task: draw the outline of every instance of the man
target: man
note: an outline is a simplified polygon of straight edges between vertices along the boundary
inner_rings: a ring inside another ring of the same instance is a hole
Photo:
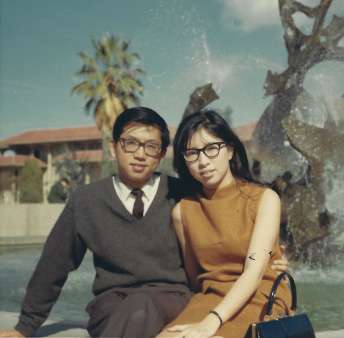
[[[169,145],[169,132],[165,121],[153,110],[142,107],[126,109],[117,119],[113,129],[113,152],[118,162],[118,176],[110,177],[79,188],[70,197],[67,204],[48,238],[35,271],[28,285],[19,320],[14,331],[0,331],[0,337],[31,336],[47,317],[53,305],[56,301],[70,271],[77,269],[81,262],[87,249],[92,250],[96,274],[93,286],[94,298],[86,309],[90,316],[88,331],[92,337],[153,337],[182,310],[191,296],[181,258],[175,233],[171,223],[171,211],[182,190],[177,179],[154,173]],[[285,270],[285,262],[275,262],[281,264]]]
[[[66,177],[62,178],[58,181],[52,186],[47,198],[49,203],[63,203],[67,200],[69,192],[70,184],[69,180]]]

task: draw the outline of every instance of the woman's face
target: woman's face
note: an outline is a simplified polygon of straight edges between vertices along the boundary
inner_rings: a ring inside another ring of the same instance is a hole
[[[229,166],[229,161],[233,155],[233,151],[231,147],[224,144],[221,144],[218,156],[209,158],[204,152],[200,151],[198,159],[190,162],[186,161],[187,167],[192,177],[201,183],[205,192],[208,190],[214,190],[227,185],[231,182],[233,178]],[[192,152],[197,153],[197,150],[201,149],[205,147],[210,148],[209,154],[212,154],[212,144],[224,142],[223,140],[210,133],[205,128],[199,128],[192,136],[188,143],[187,148],[188,152]]]

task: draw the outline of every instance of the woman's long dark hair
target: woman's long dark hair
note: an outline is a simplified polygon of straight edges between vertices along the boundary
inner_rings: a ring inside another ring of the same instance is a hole
[[[202,185],[191,176],[186,165],[183,153],[187,148],[188,143],[192,136],[199,128],[203,128],[213,135],[219,138],[233,149],[233,158],[228,162],[232,173],[235,177],[252,182],[254,181],[250,172],[246,151],[242,143],[229,126],[228,124],[219,114],[212,110],[205,111],[197,112],[185,118],[180,124],[177,130],[174,140],[174,153],[173,166],[179,176],[183,182],[192,193],[196,193],[202,191]]]

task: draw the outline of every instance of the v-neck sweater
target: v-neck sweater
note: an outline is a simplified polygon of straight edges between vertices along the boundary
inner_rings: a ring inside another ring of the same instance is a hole
[[[115,191],[111,177],[78,188],[71,196],[47,239],[40,259],[28,285],[19,321],[15,328],[29,337],[43,323],[57,299],[68,276],[69,272],[78,268],[88,248],[92,253],[96,273],[93,285],[94,296],[115,287],[137,287],[143,285],[155,284],[178,285],[185,286],[187,281],[174,228],[172,223],[171,212],[179,198],[180,188],[177,179],[162,175],[156,195],[148,211],[140,220],[131,215],[120,200]]]

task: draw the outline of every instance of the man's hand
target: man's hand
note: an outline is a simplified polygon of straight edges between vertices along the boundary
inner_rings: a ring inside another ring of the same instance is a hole
[[[156,338],[225,338],[220,336],[214,335],[220,326],[218,318],[212,316],[214,315],[208,315],[208,316],[201,321],[201,322],[189,324],[181,325],[177,325],[168,328],[158,335]]]
[[[181,325],[176,325],[167,329],[167,331],[175,333],[175,338],[214,338],[219,336],[214,336],[220,325],[218,318],[213,318],[213,315],[209,315],[200,322],[196,323]]]
[[[280,247],[282,254],[282,255],[281,259],[277,260],[274,260],[271,266],[271,268],[279,273],[281,273],[287,271],[288,271],[289,266],[289,262],[285,254],[286,248],[286,246],[285,245],[281,245]]]
[[[25,338],[19,331],[15,330],[0,330],[0,337],[3,338]]]

